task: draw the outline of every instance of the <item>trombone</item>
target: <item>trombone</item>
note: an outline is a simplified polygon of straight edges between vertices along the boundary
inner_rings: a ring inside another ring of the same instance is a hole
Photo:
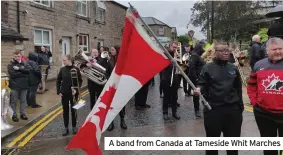
[[[80,86],[78,76],[78,72],[76,68],[72,68],[70,72],[71,73],[72,87],[73,102],[74,104],[81,103],[85,103],[84,99],[83,101],[82,98],[80,90]],[[73,92],[73,88],[75,91],[77,92]]]

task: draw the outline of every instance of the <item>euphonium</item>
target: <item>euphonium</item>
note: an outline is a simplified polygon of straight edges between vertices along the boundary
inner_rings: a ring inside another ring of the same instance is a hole
[[[75,56],[74,57],[74,66],[78,67],[80,70],[81,74],[85,76],[92,81],[100,85],[104,85],[107,81],[106,73],[106,69],[97,63],[93,62],[95,63],[90,62],[90,61],[87,55],[80,49],[79,50]],[[86,63],[90,63],[92,64],[91,67],[82,66],[85,64],[88,64]]]

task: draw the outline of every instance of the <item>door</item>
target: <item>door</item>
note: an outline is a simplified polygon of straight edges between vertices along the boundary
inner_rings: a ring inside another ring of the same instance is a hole
[[[70,38],[64,37],[62,39],[62,56],[64,56],[70,54]],[[62,67],[63,65],[63,60],[62,62]]]

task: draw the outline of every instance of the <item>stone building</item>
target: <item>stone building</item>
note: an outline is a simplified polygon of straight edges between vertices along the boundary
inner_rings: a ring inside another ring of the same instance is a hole
[[[124,6],[114,1],[102,1],[98,0],[94,1],[84,1],[80,0],[76,1],[57,1],[47,0],[45,1],[40,0],[36,1],[1,1],[2,5],[2,21],[8,24],[13,29],[29,40],[23,42],[25,53],[36,50],[42,46],[49,48],[53,55],[51,60],[51,65],[58,68],[62,66],[62,55],[71,54],[71,55],[76,53],[80,47],[86,52],[90,52],[92,48],[96,48],[99,46],[105,46],[109,47],[115,45],[119,45],[121,41],[123,26],[127,7]],[[2,66],[7,65],[2,56]]]

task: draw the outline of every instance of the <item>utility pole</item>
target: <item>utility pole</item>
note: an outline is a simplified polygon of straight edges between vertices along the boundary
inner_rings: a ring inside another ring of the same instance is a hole
[[[211,42],[213,42],[214,36],[214,13],[215,12],[214,8],[215,10],[214,5],[214,1],[212,0],[211,3]]]

